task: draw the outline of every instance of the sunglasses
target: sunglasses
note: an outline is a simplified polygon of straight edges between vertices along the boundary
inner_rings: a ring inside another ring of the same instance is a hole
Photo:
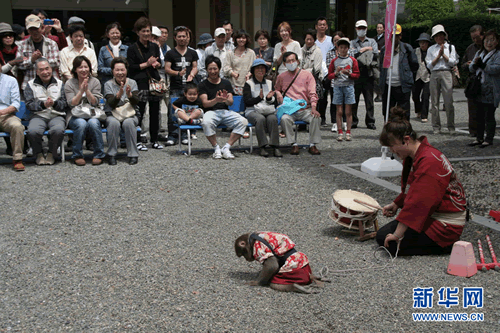
[[[174,31],[183,30],[187,30],[187,27],[183,26],[178,26],[174,28]]]

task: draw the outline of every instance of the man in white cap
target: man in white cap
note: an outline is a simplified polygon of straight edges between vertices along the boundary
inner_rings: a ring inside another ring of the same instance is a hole
[[[226,56],[228,51],[225,46],[226,36],[226,31],[223,27],[219,27],[214,31],[215,42],[211,46],[206,48],[205,53],[205,59],[212,55],[219,58],[221,60],[222,66],[221,68],[224,68]],[[221,78],[225,77],[221,69],[220,74]]]
[[[352,107],[352,128],[356,128],[359,121],[357,114],[360,97],[362,92],[364,98],[366,109],[365,123],[368,129],[376,130],[374,112],[373,94],[374,88],[374,81],[373,72],[371,66],[373,61],[376,60],[378,53],[378,47],[377,43],[374,39],[366,37],[367,29],[367,22],[364,20],[358,20],[355,25],[358,38],[351,40],[351,49],[353,49],[354,56],[358,61],[360,73],[360,77],[355,83],[355,98],[356,102]]]
[[[36,77],[36,71],[35,64],[36,60],[42,57],[46,59],[53,71],[53,76],[59,78],[58,70],[60,65],[59,50],[57,43],[43,35],[43,28],[41,19],[36,15],[31,14],[26,19],[26,28],[30,36],[30,37],[20,42],[19,43],[16,58],[24,57],[24,61],[18,65],[18,68],[25,73],[21,88],[23,91],[28,82]]]
[[[72,16],[68,21],[68,28],[69,28],[74,25],[80,25],[84,26],[85,25],[85,21],[81,18],[76,16]],[[85,46],[91,49],[91,50],[95,50],[94,47],[93,43],[87,39],[85,39],[84,42]],[[66,38],[68,45],[68,46],[72,44],[72,42],[69,35]]]
[[[447,33],[442,25],[437,25],[432,28],[432,33],[431,37],[437,42],[429,48],[425,59],[427,66],[431,72],[430,82],[432,126],[434,134],[438,134],[441,130],[441,125],[439,111],[439,103],[440,95],[442,93],[444,102],[447,119],[447,124],[450,136],[455,134],[454,112],[453,99],[453,85],[452,68],[457,64],[459,59],[454,46],[447,42]]]

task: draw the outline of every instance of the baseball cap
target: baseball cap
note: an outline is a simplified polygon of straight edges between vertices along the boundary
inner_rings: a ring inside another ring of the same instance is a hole
[[[42,22],[41,19],[36,15],[32,14],[28,16],[27,17],[25,22],[26,26],[26,29],[35,28],[40,28],[41,24],[42,26]]]
[[[225,36],[226,32],[225,29],[221,27],[220,27],[216,29],[214,33],[214,36],[217,37],[221,35],[222,34],[224,34]]]
[[[366,28],[368,26],[366,20],[360,20],[356,22],[355,26],[356,28],[360,27],[364,27]]]

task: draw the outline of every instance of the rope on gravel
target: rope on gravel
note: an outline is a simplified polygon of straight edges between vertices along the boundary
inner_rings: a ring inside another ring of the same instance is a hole
[[[375,249],[373,253],[374,258],[378,262],[373,263],[369,266],[365,268],[356,268],[340,270],[336,270],[330,271],[327,266],[322,269],[321,273],[323,275],[324,269],[326,274],[331,273],[338,276],[347,276],[351,272],[356,272],[370,270],[381,270],[386,268],[390,266],[394,268],[394,261],[397,257],[399,250],[399,242],[394,258],[387,248],[380,246]],[[385,264],[381,265],[379,264],[381,259],[377,257],[377,252],[380,252],[381,249],[385,250],[389,254],[390,258]],[[363,258],[366,262],[366,253]]]

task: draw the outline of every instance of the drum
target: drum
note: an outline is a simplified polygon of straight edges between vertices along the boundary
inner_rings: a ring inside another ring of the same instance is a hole
[[[329,215],[332,220],[341,225],[350,229],[359,230],[362,224],[363,229],[372,228],[377,217],[378,210],[369,206],[358,203],[353,200],[356,199],[365,202],[374,206],[379,206],[378,202],[374,199],[366,194],[351,190],[338,190],[333,193],[332,208]]]

